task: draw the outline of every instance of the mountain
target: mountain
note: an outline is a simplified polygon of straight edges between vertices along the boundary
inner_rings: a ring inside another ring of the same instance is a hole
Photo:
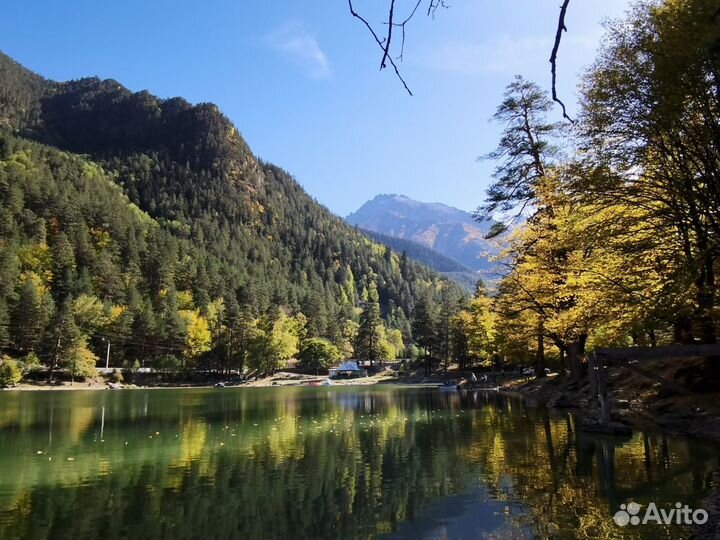
[[[386,235],[375,231],[360,229],[366,235],[376,242],[389,247],[394,251],[401,254],[404,253],[410,258],[440,273],[459,272],[473,272],[469,268],[454,260],[436,251],[416,242]]]
[[[439,203],[426,203],[417,201],[402,195],[379,195],[364,204],[355,212],[346,217],[346,221],[364,230],[373,231],[384,235],[416,242],[445,256],[474,271],[489,273],[493,265],[488,259],[488,255],[494,255],[498,250],[484,237],[492,223],[477,223],[470,213]]]
[[[409,258],[422,264],[463,286],[470,293],[475,291],[478,279],[482,277],[480,273],[472,270],[453,259],[416,242],[386,235],[374,231],[359,229],[373,240],[388,247],[397,253],[404,254]]]
[[[181,98],[160,99],[145,91],[133,93],[116,81],[90,78],[58,83],[36,75],[0,53],[0,346],[22,353],[36,350],[51,358],[54,332],[67,333],[70,322],[85,333],[97,352],[102,337],[114,340],[113,354],[130,361],[170,354],[191,356],[188,349],[196,346],[198,358],[230,346],[223,342],[210,352],[196,344],[213,330],[213,318],[240,322],[242,309],[254,317],[266,316],[270,322],[283,321],[280,311],[305,322],[307,334],[343,341],[347,321],[357,320],[358,310],[377,289],[382,317],[408,340],[416,302],[421,298],[437,296],[442,277],[372,241],[310,198],[288,172],[255,156],[234,125],[213,104],[192,104]],[[87,322],[89,305],[96,311],[93,324]]]

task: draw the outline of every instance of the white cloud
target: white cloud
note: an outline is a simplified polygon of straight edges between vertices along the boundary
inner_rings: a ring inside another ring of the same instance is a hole
[[[428,54],[424,63],[428,68],[469,75],[488,73],[511,74],[522,72],[529,66],[537,66],[538,62],[547,61],[553,44],[551,37],[538,37],[528,36],[517,38],[507,36],[497,36],[480,43],[448,43],[439,47]],[[586,56],[591,57],[598,43],[599,32],[592,35],[572,36],[564,36],[560,55],[565,57]]]
[[[316,38],[307,31],[300,23],[290,23],[277,28],[266,37],[266,41],[269,47],[297,65],[311,78],[322,79],[329,78],[331,74],[330,65],[326,55],[320,47]]]

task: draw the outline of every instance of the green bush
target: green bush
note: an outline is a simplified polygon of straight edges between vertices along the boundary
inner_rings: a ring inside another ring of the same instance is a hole
[[[21,364],[21,368],[23,376],[25,376],[31,373],[40,369],[41,363],[39,358],[36,353],[30,352],[22,359]]]
[[[182,361],[178,358],[172,355],[166,355],[160,356],[154,358],[152,362],[153,366],[157,369],[172,370],[178,370],[182,368]]]
[[[339,349],[329,341],[321,338],[311,338],[304,340],[301,344],[300,351],[298,357],[301,367],[314,369],[330,367],[342,357]]]
[[[21,367],[18,362],[7,357],[2,357],[0,360],[0,386],[13,386],[21,380],[23,375]]]

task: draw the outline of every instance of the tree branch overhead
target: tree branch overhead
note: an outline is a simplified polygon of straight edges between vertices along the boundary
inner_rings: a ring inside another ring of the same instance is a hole
[[[360,20],[370,33],[375,41],[382,51],[382,56],[380,64],[380,70],[387,68],[389,63],[397,76],[410,96],[414,95],[401,74],[395,60],[402,61],[403,59],[406,36],[406,26],[416,15],[420,7],[426,0],[417,0],[413,8],[407,17],[400,22],[396,22],[396,0],[390,0],[387,18],[382,24],[388,29],[383,32],[377,31],[369,21],[355,9],[352,0],[348,0],[349,9],[352,16]],[[426,15],[433,17],[439,7],[447,8],[449,7],[445,0],[428,0]],[[393,59],[392,50],[393,31],[396,27],[401,30],[401,42],[399,54]]]

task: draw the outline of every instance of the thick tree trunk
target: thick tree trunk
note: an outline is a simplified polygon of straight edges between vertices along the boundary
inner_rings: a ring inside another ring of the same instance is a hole
[[[572,379],[573,381],[578,382],[582,379],[584,372],[582,362],[582,356],[585,351],[585,346],[587,339],[587,334],[581,334],[579,338],[568,346],[568,357]]]
[[[545,365],[544,342],[544,325],[541,319],[538,326],[537,345],[536,364],[535,373],[537,378],[545,377]]]
[[[704,263],[703,272],[696,283],[698,290],[697,294],[698,312],[698,320],[700,328],[700,338],[702,343],[713,344],[717,341],[715,322],[711,314],[715,306],[715,277],[713,265],[714,262],[713,257],[708,255]]]
[[[578,340],[579,350],[579,354],[584,356],[585,352],[586,346],[588,335],[584,333],[582,334],[581,334]]]
[[[572,342],[568,347],[568,361],[571,377],[573,381],[579,381],[581,377],[580,363],[579,359],[578,350],[578,346],[576,342]]]
[[[675,343],[684,344],[690,344],[694,342],[694,338],[693,334],[691,321],[685,316],[680,315],[673,323],[673,338]]]

